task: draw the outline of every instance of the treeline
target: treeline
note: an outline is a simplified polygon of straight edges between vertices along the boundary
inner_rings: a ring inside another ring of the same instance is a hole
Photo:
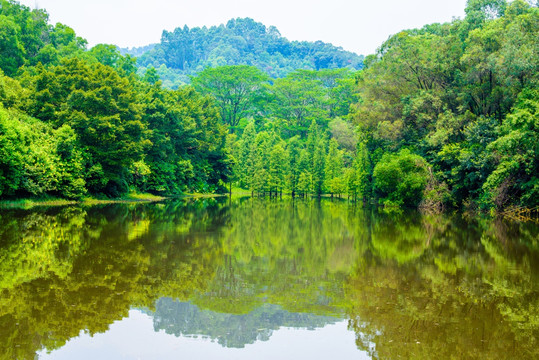
[[[501,0],[471,0],[467,2],[466,17],[446,24],[435,24],[395,34],[365,61],[366,69],[352,75],[356,86],[350,94],[351,108],[345,92],[340,92],[343,79],[338,71],[315,72],[300,71],[261,87],[259,79],[246,86],[236,87],[215,69],[203,71],[193,82],[196,87],[213,95],[217,100],[223,117],[233,127],[240,124],[230,147],[236,161],[235,180],[238,185],[258,193],[327,194],[346,194],[366,200],[377,199],[386,205],[419,206],[438,210],[449,207],[501,209],[511,206],[539,206],[539,137],[538,132],[539,106],[538,76],[539,60],[539,10],[523,0],[508,2]],[[241,122],[235,121],[235,113],[223,104],[234,105],[244,113],[238,118],[251,117],[254,123],[241,131]],[[242,89],[249,88],[253,97],[243,103],[237,95],[246,93]],[[228,75],[241,69],[222,68]],[[343,110],[332,113],[331,108]]]
[[[150,68],[155,68],[163,81],[165,87],[175,88],[191,81],[189,75],[196,75],[206,68],[228,65],[245,65],[254,66],[274,78],[280,78],[297,69],[308,69],[313,70],[342,68],[361,69],[363,57],[327,43],[290,41],[283,37],[274,26],[268,27],[249,18],[230,19],[225,25],[189,29],[186,25],[171,32],[163,31],[161,42],[149,47],[130,49],[122,49],[122,52],[137,56],[140,75]]]
[[[112,45],[98,45],[88,51],[84,40],[76,36],[73,30],[63,24],[49,25],[47,12],[40,10],[32,10],[14,1],[0,0],[0,199],[33,196],[57,196],[76,199],[89,194],[103,194],[109,196],[119,196],[133,189],[155,193],[176,194],[186,190],[212,192],[220,188],[229,171],[228,158],[224,148],[227,129],[220,121],[218,111],[210,98],[200,95],[190,87],[174,91],[163,89],[150,72],[144,79],[136,75],[135,60],[129,56],[122,56]]]
[[[399,206],[420,206],[437,210],[449,207],[502,209],[513,206],[535,207],[539,205],[538,123],[539,9],[523,0],[468,0],[465,18],[397,33],[365,60],[365,69],[357,72],[350,69],[296,70],[277,80],[255,66],[239,65],[199,68],[200,73],[192,79],[192,86],[174,91],[163,89],[158,70],[151,67],[137,76],[136,60],[128,55],[122,56],[113,45],[98,45],[86,51],[86,42],[64,25],[49,26],[44,10],[31,10],[12,1],[1,0],[0,67],[6,75],[0,76],[0,198],[47,194],[77,199],[87,193],[117,196],[133,189],[164,194],[175,194],[187,190],[206,192],[224,191],[224,186],[242,188],[261,195],[333,195]],[[218,30],[241,34],[253,31],[267,35],[273,31],[248,21],[238,20]],[[178,31],[180,37],[194,36],[200,30]]]

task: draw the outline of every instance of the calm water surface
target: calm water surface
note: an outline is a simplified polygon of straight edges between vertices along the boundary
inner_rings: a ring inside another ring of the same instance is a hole
[[[539,229],[536,224],[462,217],[458,215],[387,214],[359,208],[342,201],[289,201],[206,199],[147,204],[130,204],[26,210],[0,210],[0,359],[431,359],[539,359]]]

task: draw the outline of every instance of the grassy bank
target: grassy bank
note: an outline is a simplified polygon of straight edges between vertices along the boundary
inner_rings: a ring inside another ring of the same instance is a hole
[[[0,208],[22,208],[26,209],[43,206],[54,206],[77,205],[75,204],[84,205],[113,204],[116,203],[145,202],[156,202],[165,200],[167,197],[158,196],[146,193],[132,193],[120,198],[106,198],[86,197],[80,200],[70,200],[58,198],[34,198],[10,200],[6,200],[0,201]]]

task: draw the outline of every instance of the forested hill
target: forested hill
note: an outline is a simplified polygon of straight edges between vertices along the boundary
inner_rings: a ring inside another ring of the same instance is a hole
[[[122,49],[122,52],[138,57],[138,64],[142,73],[149,67],[156,68],[165,86],[174,87],[182,82],[189,82],[189,75],[197,74],[205,68],[226,65],[248,65],[255,66],[275,78],[280,78],[297,69],[306,69],[313,70],[341,68],[346,67],[357,70],[362,67],[363,57],[330,44],[322,42],[290,41],[281,35],[277,28],[273,26],[268,27],[249,18],[239,18],[228,21],[226,25],[207,27],[197,27],[190,29],[186,26],[176,28],[173,32],[164,31],[160,43],[142,48]]]

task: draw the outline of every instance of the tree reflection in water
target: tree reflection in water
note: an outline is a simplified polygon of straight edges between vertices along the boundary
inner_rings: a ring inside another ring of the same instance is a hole
[[[539,256],[538,229],[536,225],[481,219],[465,219],[459,215],[435,216],[410,213],[390,215],[357,207],[344,201],[274,201],[251,199],[202,199],[164,202],[160,204],[128,204],[31,210],[2,210],[0,215],[0,356],[5,359],[34,358],[36,351],[58,349],[82,331],[93,334],[107,331],[112,322],[127,316],[130,308],[141,308],[154,316],[154,327],[176,335],[207,335],[225,346],[239,347],[257,340],[267,340],[278,327],[316,328],[343,319],[349,319],[349,328],[356,333],[357,346],[379,359],[398,358],[539,358]]]

